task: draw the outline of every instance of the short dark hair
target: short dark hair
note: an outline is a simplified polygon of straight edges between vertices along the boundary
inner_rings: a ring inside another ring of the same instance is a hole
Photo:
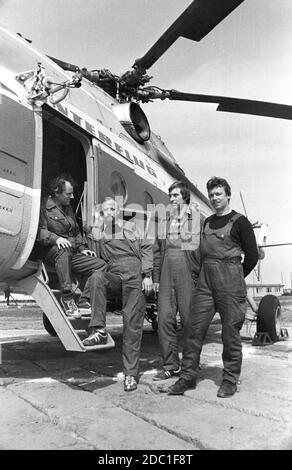
[[[66,181],[67,182],[69,182],[73,187],[74,188],[76,187],[76,183],[72,177],[68,174],[62,174],[52,179],[49,183],[49,191],[51,196],[55,196],[55,192],[60,193],[64,190]]]
[[[220,186],[224,188],[226,194],[229,198],[231,195],[231,188],[229,184],[226,179],[219,177],[213,176],[215,177],[210,178],[207,183],[206,185],[208,193],[215,187],[216,187]]]
[[[190,203],[190,191],[187,186],[183,181],[176,181],[169,187],[168,192],[170,196],[171,191],[174,189],[178,188],[184,201],[188,204]]]

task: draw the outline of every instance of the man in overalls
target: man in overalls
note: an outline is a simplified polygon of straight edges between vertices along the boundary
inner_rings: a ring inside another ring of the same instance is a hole
[[[190,303],[195,287],[195,283],[200,267],[194,255],[194,251],[198,248],[200,237],[200,208],[190,205],[190,191],[182,181],[176,181],[169,188],[170,210],[165,220],[159,222],[165,225],[156,238],[154,246],[154,268],[153,272],[154,290],[159,293],[158,298],[158,331],[163,367],[153,378],[154,381],[166,380],[172,377],[179,376],[181,371],[178,350],[177,323],[176,318],[179,311],[182,327],[186,325],[190,309]]]
[[[258,260],[258,252],[253,227],[246,217],[232,210],[229,205],[231,190],[227,181],[222,178],[213,177],[207,183],[207,189],[210,201],[215,210],[215,214],[207,218],[202,231],[200,248],[201,260],[201,270],[193,300],[184,342],[182,366],[182,371],[180,379],[167,389],[168,393],[172,395],[182,395],[188,389],[195,388],[197,372],[203,343],[210,324],[216,312],[220,314],[222,326],[222,335],[223,349],[222,358],[224,367],[222,383],[216,396],[223,398],[232,396],[236,392],[238,379],[240,375],[242,362],[242,347],[240,333],[241,328],[245,319],[246,307],[246,285],[244,279],[255,266]],[[242,254],[245,258],[242,263]]]
[[[122,289],[123,343],[122,350],[124,379],[124,391],[131,391],[136,389],[139,364],[140,349],[145,311],[143,307],[143,291],[148,295],[152,290],[153,244],[146,240],[143,233],[137,228],[133,222],[125,222],[120,217],[120,208],[118,202],[109,196],[101,205],[101,221],[93,230],[93,238],[96,242],[95,250],[100,257],[107,262],[107,272],[99,272],[97,284],[97,298],[92,310],[93,314],[89,325],[91,330],[89,336],[82,342],[86,346],[92,346],[107,343],[106,319],[107,293],[107,288]]]

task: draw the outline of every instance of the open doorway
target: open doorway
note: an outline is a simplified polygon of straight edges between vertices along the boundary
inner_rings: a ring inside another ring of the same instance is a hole
[[[84,185],[87,180],[87,175],[86,156],[90,147],[90,142],[86,137],[79,133],[69,125],[62,121],[51,113],[45,112],[43,122],[43,150],[42,173],[42,197],[49,195],[49,181],[60,174],[70,174],[76,183],[74,191],[74,199],[71,203],[74,211],[79,207],[76,216],[81,232],[83,232],[80,200],[82,197],[84,189]]]

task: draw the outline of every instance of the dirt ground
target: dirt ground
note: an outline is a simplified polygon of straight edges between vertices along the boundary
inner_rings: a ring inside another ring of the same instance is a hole
[[[281,299],[282,311],[282,325],[288,329],[289,338],[270,345],[258,347],[252,346],[252,339],[256,326],[248,321],[242,328],[243,352],[243,364],[241,382],[235,395],[228,399],[218,399],[215,395],[220,384],[222,367],[221,358],[222,349],[220,321],[216,315],[210,328],[201,357],[201,369],[198,384],[195,390],[187,391],[183,397],[173,397],[159,392],[158,383],[151,380],[160,365],[158,337],[152,330],[151,325],[145,320],[141,357],[141,370],[139,388],[130,394],[123,391],[121,364],[122,317],[112,314],[108,314],[108,327],[116,343],[115,348],[98,352],[82,353],[67,352],[57,338],[50,337],[43,328],[41,312],[37,307],[30,305],[17,308],[2,306],[0,310],[0,340],[1,344],[0,389],[1,410],[0,419],[0,449],[11,450],[25,449],[114,451],[112,450],[176,450],[182,453],[203,450],[241,450],[292,449],[292,300],[285,297]]]

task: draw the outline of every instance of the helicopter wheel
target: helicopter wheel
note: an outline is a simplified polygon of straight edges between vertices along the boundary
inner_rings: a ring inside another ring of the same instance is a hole
[[[51,336],[56,337],[58,336],[56,332],[46,315],[43,312],[43,325],[45,329],[50,335]]]
[[[279,300],[276,296],[270,295],[265,295],[261,300],[258,308],[257,317],[257,332],[262,333],[268,333],[272,341],[275,342],[279,340],[281,333],[281,327],[280,323],[281,317],[281,306]]]

